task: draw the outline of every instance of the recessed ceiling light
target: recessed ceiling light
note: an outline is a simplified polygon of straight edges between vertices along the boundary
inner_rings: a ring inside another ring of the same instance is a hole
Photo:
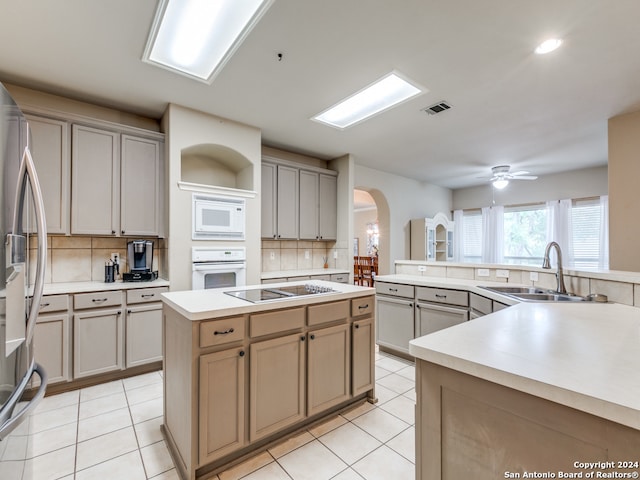
[[[344,129],[403,102],[417,95],[428,91],[418,87],[404,79],[397,72],[392,72],[368,86],[312,118],[314,120],[340,129]]]
[[[211,83],[214,77],[222,68],[273,2],[272,0],[160,0],[142,60],[207,83]]]
[[[543,42],[535,49],[535,53],[540,54],[544,54],[549,53],[555,50],[562,44],[562,40],[557,38],[552,38]]]

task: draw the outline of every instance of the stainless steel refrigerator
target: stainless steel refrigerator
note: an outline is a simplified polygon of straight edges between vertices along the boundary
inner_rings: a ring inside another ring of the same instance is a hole
[[[5,88],[0,83],[0,213],[0,321],[0,453],[5,450],[10,439],[9,435],[24,422],[44,395],[47,383],[46,373],[34,360],[34,329],[42,297],[46,259],[46,226],[42,196],[29,146],[30,131],[26,119]],[[18,465],[3,461],[0,454],[0,478],[5,479],[13,476],[9,470]],[[39,377],[40,386],[34,392],[32,380]]]

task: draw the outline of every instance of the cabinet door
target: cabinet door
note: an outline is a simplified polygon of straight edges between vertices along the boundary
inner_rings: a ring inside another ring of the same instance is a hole
[[[276,210],[277,206],[277,169],[275,165],[263,163],[261,167],[261,194],[262,198],[261,205],[261,237],[273,239],[277,238]]]
[[[121,309],[105,309],[103,310],[90,310],[74,315],[74,378],[77,378],[123,369],[123,322]]]
[[[391,348],[405,353],[409,353],[409,341],[414,338],[414,307],[412,301],[378,296],[376,302],[376,340],[379,345]]]
[[[311,416],[347,400],[350,396],[350,347],[349,324],[336,326],[308,332],[307,416]]]
[[[250,346],[250,411],[249,415],[250,423],[249,433],[251,442],[255,441],[295,423],[305,417],[305,336],[300,333],[271,340],[255,343]]]
[[[335,240],[337,237],[337,177],[332,175],[319,174],[319,233],[320,239],[327,240]]]
[[[26,115],[30,128],[31,133],[30,146],[37,172],[43,196],[48,233],[56,233],[69,234],[69,227],[70,193],[69,186],[71,158],[69,149],[70,133],[69,125],[67,122],[31,115]],[[30,226],[31,231],[34,231],[33,220]],[[29,216],[33,219],[34,215]]]
[[[71,234],[115,235],[119,228],[120,200],[119,185],[120,181],[119,168],[119,151],[118,134],[93,128],[73,124],[72,147],[72,189]]]
[[[299,199],[300,218],[299,233],[299,238],[315,240],[319,239],[319,210],[319,175],[318,173],[301,170],[299,174],[299,188],[300,192]]]
[[[369,390],[373,389],[375,381],[374,364],[375,359],[374,352],[374,325],[372,317],[362,320],[354,321],[352,327],[352,395],[356,396]]]
[[[199,463],[203,464],[214,460],[242,447],[245,443],[245,360],[244,349],[237,348],[200,356],[199,399]]]
[[[127,309],[127,313],[125,329],[126,333],[126,368],[130,368],[135,366],[157,361],[162,360],[162,303],[154,303],[154,304],[132,307]]]
[[[416,326],[417,336],[421,336],[468,321],[468,309],[450,307],[421,303],[416,304]]]
[[[426,260],[435,260],[436,239],[435,238],[435,229],[431,227],[426,227]]]
[[[66,313],[40,315],[37,320],[35,328],[34,341],[34,353],[35,361],[43,366],[48,375],[48,379],[51,384],[70,380],[69,369],[70,352],[69,331],[69,315]],[[40,384],[39,380],[34,380],[34,387]]]
[[[160,202],[159,190],[160,186],[160,141],[140,138],[122,134],[121,175],[120,179],[121,197],[121,207],[120,218],[122,235],[151,236],[157,236],[159,232]]]
[[[299,228],[299,184],[298,169],[280,165],[277,165],[277,239],[297,239]]]

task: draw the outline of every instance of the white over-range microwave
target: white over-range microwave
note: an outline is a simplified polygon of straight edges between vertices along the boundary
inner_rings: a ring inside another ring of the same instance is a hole
[[[193,240],[245,240],[245,211],[246,205],[244,199],[198,194],[194,193],[192,209],[193,215],[192,226],[193,224],[192,237]]]

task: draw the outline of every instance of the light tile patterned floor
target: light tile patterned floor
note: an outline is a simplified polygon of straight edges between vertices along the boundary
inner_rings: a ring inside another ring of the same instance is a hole
[[[0,468],[3,480],[107,479],[128,480],[174,480],[178,478],[160,431],[162,420],[162,377],[160,372],[147,374],[45,398],[28,421],[6,441],[0,442]],[[415,369],[412,363],[386,354],[376,353],[376,391],[379,401],[375,406],[367,403],[309,429],[286,441],[219,475],[213,480],[366,480],[413,480],[415,468],[414,437]],[[27,462],[15,461],[27,457]]]

